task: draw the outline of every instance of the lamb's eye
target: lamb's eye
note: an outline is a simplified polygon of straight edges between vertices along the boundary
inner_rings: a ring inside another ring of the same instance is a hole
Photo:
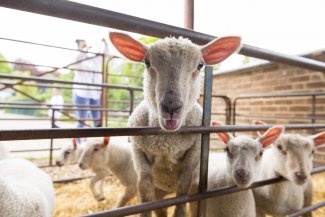
[[[312,150],[311,153],[311,155],[314,155],[315,151],[316,150]]]
[[[199,63],[197,67],[197,71],[198,69],[199,71],[203,68],[204,64],[203,63]]]
[[[95,152],[99,150],[100,149],[96,147],[95,149],[94,147],[94,150]]]
[[[230,151],[228,147],[226,147],[225,150],[226,151],[229,158],[233,158],[233,155]]]
[[[263,150],[261,150],[259,154],[260,158],[263,154]]]
[[[147,59],[145,59],[144,62],[147,68],[151,67],[150,66],[150,61]]]
[[[277,145],[278,150],[282,151],[282,146],[281,145]]]

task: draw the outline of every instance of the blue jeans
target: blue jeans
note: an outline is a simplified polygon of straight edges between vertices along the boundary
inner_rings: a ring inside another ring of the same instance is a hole
[[[81,97],[76,94],[73,93],[73,103],[77,105],[100,105],[100,99],[96,99],[86,98]],[[89,117],[88,115],[90,112],[90,117],[93,119],[99,119],[100,117],[100,111],[96,110],[76,110],[76,117],[79,119],[84,119]],[[85,123],[85,121],[78,121],[77,124],[77,128],[82,128],[86,126]],[[100,124],[100,122],[99,120],[95,120],[93,126],[96,127]]]

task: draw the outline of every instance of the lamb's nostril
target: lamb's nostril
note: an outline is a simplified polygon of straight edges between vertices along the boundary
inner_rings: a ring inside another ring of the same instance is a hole
[[[172,116],[176,113],[179,113],[181,111],[182,107],[182,105],[178,106],[167,106],[163,104],[160,106],[162,107],[162,111],[166,113],[170,114],[170,116]]]
[[[308,177],[307,176],[305,172],[296,172],[295,174],[299,179],[304,180]]]
[[[239,177],[244,179],[248,177],[249,176],[249,172],[247,170],[243,169],[240,169],[236,170],[236,175]]]

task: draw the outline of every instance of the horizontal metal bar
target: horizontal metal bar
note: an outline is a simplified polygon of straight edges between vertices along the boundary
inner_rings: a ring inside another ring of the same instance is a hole
[[[270,184],[279,183],[277,182],[285,181],[285,179],[281,177],[277,177],[279,178],[274,178],[253,183],[250,187],[246,188],[242,188],[235,186],[227,187],[216,189],[210,190],[204,193],[194,194],[176,197],[162,200],[149,202],[132,206],[117,208],[112,210],[104,211],[99,212],[80,216],[81,217],[118,217],[123,216],[130,215],[146,211],[158,209],[168,207],[170,206],[188,202],[193,201],[210,198],[210,197],[221,196],[226,194],[238,192],[259,187]],[[313,169],[312,174],[316,174],[325,171],[325,165],[324,167],[320,167]]]
[[[294,213],[287,216],[288,217],[298,217],[311,212],[315,210],[325,206],[325,201],[321,202],[317,204],[306,207]]]
[[[158,135],[188,134],[200,134],[204,133],[227,132],[246,132],[251,131],[266,130],[274,125],[261,125],[257,126],[237,125],[236,126],[230,125],[226,125],[224,126],[203,126],[183,127],[175,133],[168,133],[164,131],[158,127],[135,127],[131,128],[127,127],[123,128],[79,128],[45,129],[35,129],[13,130],[0,130],[0,141],[13,140],[24,140],[43,139],[70,138],[87,137],[114,136]],[[314,129],[325,128],[325,124],[291,124],[289,125],[282,125],[289,129],[294,129],[298,130],[307,129]]]
[[[100,71],[94,71],[90,70],[78,69],[66,67],[60,67],[44,65],[28,63],[19,62],[4,60],[0,60],[0,63],[7,63],[19,65],[23,65],[39,67],[43,67],[55,69],[63,69],[76,70],[82,72],[95,73],[102,74],[102,72]],[[91,57],[84,60],[85,61],[86,61],[91,58],[95,58],[96,56],[92,57]],[[83,60],[79,61],[79,62],[83,62],[81,61]]]
[[[50,0],[2,0],[0,2],[0,6],[40,14],[91,24],[133,32],[162,38],[170,36],[182,36],[190,39],[195,43],[200,44],[204,44],[209,42],[215,38],[215,36],[201,33],[190,30],[169,25],[132,16],[95,7],[68,1],[58,0],[54,1]],[[242,49],[239,52],[240,54],[253,57],[281,63],[318,71],[325,72],[325,63],[302,57],[287,55],[248,45],[243,45]]]
[[[9,152],[14,153],[29,152],[38,152],[45,151],[49,151],[52,149],[30,149],[26,150],[13,150]],[[51,150],[62,150],[59,148],[54,148]]]
[[[72,178],[66,179],[54,180],[53,183],[58,184],[66,183],[70,182],[77,181],[90,178],[94,176],[83,176],[85,177]]]
[[[84,107],[78,108],[54,108],[57,106],[48,105],[53,107],[47,108],[49,107],[33,106],[9,106],[11,105],[5,106],[1,106],[0,104],[0,109],[28,109],[43,110],[47,110],[52,109],[58,111],[69,111],[84,110],[89,111],[87,110],[95,111],[99,111],[116,112],[129,112],[129,110],[118,109],[114,109],[96,108],[91,108],[93,107],[85,108]]]
[[[40,46],[53,48],[66,50],[79,52],[92,54],[99,55],[103,55],[100,53],[93,52],[80,50],[75,49],[62,47],[58,46],[55,46],[44,44],[32,42],[24,41],[23,40],[11,39],[0,37],[0,40],[5,40],[9,41],[22,43],[36,45]]]
[[[318,120],[317,119],[321,120],[325,119],[325,115],[324,117],[320,116],[272,116],[256,115],[250,115],[240,114],[236,114],[237,119],[239,117],[256,118],[266,118],[271,119],[269,118],[278,119],[299,119],[297,120],[305,119],[310,120],[314,119]]]
[[[237,100],[235,99],[253,98],[264,98],[281,97],[300,97],[317,96],[321,96],[325,95],[325,92],[304,92],[302,93],[289,93],[269,94],[249,94],[239,95],[239,96],[234,99]]]
[[[82,82],[65,81],[67,80],[53,79],[41,78],[33,76],[19,76],[4,74],[0,74],[0,78],[15,79],[23,80],[28,81],[34,81],[46,83],[53,83],[72,84],[76,84],[88,86],[92,86],[108,88],[115,89],[120,89],[129,90],[140,91],[144,90],[140,87],[128,86],[119,85],[103,84],[90,83]]]
[[[98,105],[92,105],[76,104],[71,104],[67,103],[63,105],[59,104],[40,103],[30,102],[14,102],[0,101],[0,105],[16,105],[37,106],[41,105],[50,106],[56,106],[73,107],[77,107],[94,108],[102,108]]]

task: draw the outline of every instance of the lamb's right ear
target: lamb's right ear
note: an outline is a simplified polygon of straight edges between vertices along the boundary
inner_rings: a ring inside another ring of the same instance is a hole
[[[226,132],[218,132],[217,134],[220,139],[223,143],[227,145],[230,139],[234,138],[233,137],[230,133]],[[212,121],[212,126],[221,126],[223,125],[219,122],[214,121],[213,123]]]
[[[77,140],[74,138],[72,141],[73,145],[73,149],[75,149],[76,151],[77,147]]]
[[[110,137],[104,137],[103,139],[103,143],[104,145],[108,145],[110,140]]]
[[[253,123],[255,124],[253,125],[266,125],[268,124],[264,122],[259,120],[255,120]],[[256,133],[260,136],[261,136],[267,131],[265,131],[261,130]]]
[[[275,142],[284,131],[284,126],[274,126],[267,130],[263,135],[256,139],[262,144],[263,148],[264,148],[271,144]]]
[[[315,146],[319,146],[320,145],[325,144],[325,132],[320,132],[322,133],[319,133],[315,135],[313,135],[311,136],[315,144]]]
[[[201,50],[204,61],[207,65],[212,65],[217,64],[221,62],[227,58],[232,54],[235,53],[240,50],[241,46],[241,37],[235,36],[227,36],[229,37],[224,37],[218,38],[205,45],[201,47]]]
[[[119,52],[129,59],[133,61],[139,62],[143,62],[146,56],[147,50],[146,46],[128,35],[122,33],[112,32],[110,34],[109,32],[109,37],[112,43],[116,48]]]

